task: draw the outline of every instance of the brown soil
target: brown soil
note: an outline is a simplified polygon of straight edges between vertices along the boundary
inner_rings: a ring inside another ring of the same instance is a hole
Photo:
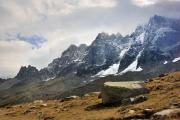
[[[180,93],[179,95],[180,87],[180,72],[176,72],[170,74],[152,79],[146,85],[148,89],[149,87],[150,93],[145,95],[148,99],[142,103],[127,105],[121,106],[123,105],[113,105],[105,106],[101,104],[101,99],[98,98],[98,95],[92,95],[80,98],[74,98],[76,99],[61,101],[63,100],[51,100],[44,102],[44,104],[27,103],[18,105],[10,106],[8,106],[0,108],[0,120],[105,120],[126,119],[133,117],[133,116],[142,115],[144,109],[151,109],[155,112],[159,111],[163,109],[175,107],[178,108],[180,107]],[[178,119],[180,117],[179,112],[175,115],[171,115],[174,117]],[[130,112],[133,111],[135,112]]]

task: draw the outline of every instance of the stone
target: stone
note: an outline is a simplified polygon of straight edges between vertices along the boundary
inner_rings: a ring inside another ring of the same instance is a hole
[[[39,106],[46,107],[47,107],[47,103],[44,103]]]
[[[98,95],[98,99],[101,99],[102,98],[102,94],[101,93]]]
[[[43,120],[54,120],[55,117],[49,116],[46,117],[45,116]]]
[[[144,109],[143,112],[143,113],[146,117],[147,118],[151,118],[149,117],[155,113],[156,112],[152,109],[146,108],[148,109]]]
[[[73,95],[75,96],[70,96],[62,99],[61,102],[68,101],[74,99],[81,98],[78,96]]]
[[[83,96],[85,97],[89,97],[90,95],[88,93]]]
[[[130,81],[126,82],[105,82],[101,92],[102,98],[102,103],[105,104],[120,103],[124,100],[127,99],[131,99],[129,98],[133,97],[143,94],[147,93],[149,91],[144,87],[144,83],[137,81]]]
[[[157,77],[162,77],[166,76],[166,74],[161,74]]]
[[[29,113],[36,111],[32,109],[28,109],[24,111],[23,114],[25,115]]]
[[[175,81],[180,81],[180,78],[175,78]]]
[[[99,95],[101,93],[99,92],[91,92],[87,94],[91,95],[89,96],[94,95]]]
[[[157,119],[155,120],[159,119],[157,120],[163,120],[167,118],[173,118],[173,116],[176,117],[180,118],[180,113],[179,115],[180,111],[180,108],[174,108],[172,109],[165,109],[154,114],[152,118],[153,119]]]
[[[140,96],[131,97],[130,100],[131,103],[139,103],[144,101],[148,99],[143,95],[138,95]]]
[[[32,103],[37,104],[43,104],[43,100],[36,100]]]
[[[153,81],[153,79],[148,79],[144,82],[148,83]]]
[[[148,98],[143,95],[138,95],[138,96],[127,98],[125,98],[121,100],[121,104],[125,105],[132,104],[136,104],[144,101],[147,100],[147,99]]]
[[[128,114],[135,114],[135,110],[130,110],[129,109]]]

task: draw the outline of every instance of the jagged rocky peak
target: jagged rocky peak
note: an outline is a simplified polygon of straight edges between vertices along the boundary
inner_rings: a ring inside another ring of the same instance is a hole
[[[154,15],[154,16],[150,18],[148,23],[147,26],[148,29],[152,29],[152,30],[160,28],[170,28],[174,30],[178,30],[179,32],[180,28],[179,29],[180,25],[180,19],[176,18],[171,18],[162,16]]]
[[[100,40],[105,39],[109,37],[109,34],[104,32],[102,32],[98,34],[96,38],[96,40]]]
[[[74,45],[70,45],[62,54],[61,57],[55,59],[48,65],[47,69],[49,72],[54,74],[54,75],[59,73],[59,71],[60,71],[66,67],[71,64],[77,63],[77,64],[82,62],[86,54],[88,46],[85,44],[81,44],[78,46]]]
[[[73,44],[69,46],[69,48],[62,53],[62,57],[65,56],[69,56],[71,53],[71,55],[77,52],[78,51],[84,51],[87,47],[87,45],[85,44],[81,44],[78,46],[77,46]]]
[[[150,18],[148,23],[152,25],[153,24],[160,24],[166,22],[168,18],[157,15],[155,15]]]
[[[95,40],[108,40],[115,39],[119,39],[123,37],[120,33],[115,34],[111,34],[111,35],[107,33],[103,32],[102,32],[98,34]]]
[[[23,66],[21,67],[17,75],[16,74],[16,78],[20,78],[19,79],[26,77],[26,78],[31,77],[38,77],[39,76],[39,72],[37,68],[30,65],[27,66],[29,67]]]
[[[78,48],[79,47],[73,44],[71,44],[67,49],[67,51],[77,50]]]
[[[85,44],[81,44],[80,43],[79,48],[86,48],[88,46]]]
[[[145,30],[145,26],[144,25],[140,25],[136,27],[135,33],[139,34],[143,32]]]
[[[63,52],[61,58],[62,60],[67,62],[69,64],[73,62],[81,61],[83,58],[85,54],[87,47],[87,45],[83,44],[82,44],[78,46],[74,45],[71,45],[67,50]]]

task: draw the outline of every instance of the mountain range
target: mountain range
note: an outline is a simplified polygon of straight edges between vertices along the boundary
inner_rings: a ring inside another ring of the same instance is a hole
[[[110,35],[103,32],[98,34],[96,38],[89,46],[82,44],[78,46],[74,45],[70,45],[70,47],[62,53],[61,57],[55,59],[44,68],[38,71],[37,68],[30,65],[26,67],[27,66],[22,66],[16,76],[12,78],[5,80],[0,78],[0,105],[14,104],[22,102],[26,102],[31,101],[37,99],[57,99],[71,95],[82,95],[88,92],[97,91],[101,89],[101,85],[106,81],[141,80],[145,80],[163,73],[169,72],[176,71],[180,70],[180,19],[163,17],[163,16],[154,15],[148,20],[147,24],[138,26],[133,33],[129,35],[123,36],[119,33]]]

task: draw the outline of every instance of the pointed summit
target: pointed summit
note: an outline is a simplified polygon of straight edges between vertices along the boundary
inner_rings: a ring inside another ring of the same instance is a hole
[[[36,67],[30,66],[32,65],[28,65],[28,67],[24,66],[21,67],[17,75],[16,74],[16,78],[20,79],[24,79],[29,78],[27,79],[34,77],[38,77],[39,76],[39,72]]]
[[[167,25],[168,24],[168,20],[171,20],[169,18],[157,15],[152,16],[149,20],[148,25],[152,25],[150,26],[155,25]]]
[[[110,36],[108,35],[110,34],[103,32],[102,32],[98,34],[96,38],[97,39],[104,39]]]

